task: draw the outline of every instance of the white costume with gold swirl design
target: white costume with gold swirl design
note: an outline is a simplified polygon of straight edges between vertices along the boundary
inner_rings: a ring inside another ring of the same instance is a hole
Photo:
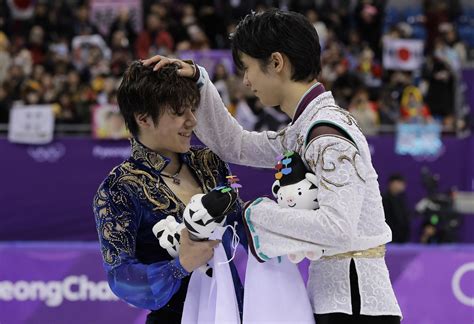
[[[250,132],[243,130],[228,112],[204,69],[200,68],[201,77],[198,83],[201,88],[201,102],[197,114],[198,125],[195,131],[200,140],[227,162],[259,167],[273,167],[277,156],[289,149],[298,152],[317,178],[319,190],[318,199],[320,206],[319,210],[298,210],[281,208],[276,202],[266,198],[250,206],[247,210],[253,238],[258,237],[258,247],[254,244],[256,252],[264,259],[317,248],[324,249],[324,258],[310,263],[308,290],[314,313],[320,314],[340,312],[348,314],[352,313],[349,269],[351,258],[332,258],[328,256],[354,251],[363,251],[391,242],[391,230],[385,222],[381,196],[367,141],[351,115],[337,106],[331,93],[325,91],[310,103],[296,121],[280,132]],[[391,285],[388,270],[383,257],[354,256],[361,298],[361,315],[402,315]],[[340,128],[352,141],[342,136],[328,135],[319,136],[306,143],[307,133],[316,122],[330,123]]]

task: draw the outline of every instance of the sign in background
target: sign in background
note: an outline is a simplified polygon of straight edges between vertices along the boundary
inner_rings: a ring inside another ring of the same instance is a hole
[[[111,139],[115,140],[120,139],[124,139],[129,138],[130,134],[127,129],[124,119],[121,113],[120,113],[118,105],[112,104],[104,104],[102,105],[97,105],[92,108],[92,137],[96,139]]]
[[[10,114],[8,137],[9,141],[17,143],[32,144],[47,144],[53,140],[54,128],[54,114],[52,105],[16,105],[11,109]]]
[[[102,269],[98,243],[0,243],[0,324],[30,324],[34,323],[71,324],[121,323],[134,324],[144,323],[147,311],[135,308],[121,301],[115,300],[106,286],[105,275]],[[411,245],[403,246],[389,245],[386,259],[394,289],[404,316],[403,324],[419,324],[474,323],[474,247],[461,245],[432,247]],[[302,262],[300,266],[303,277],[307,277],[307,262]]]
[[[424,41],[411,39],[399,39],[385,38],[383,41],[383,67],[386,69],[401,70],[412,71],[420,68],[424,60],[424,55],[423,51],[424,47]]]
[[[402,155],[409,155],[424,158],[437,157],[443,149],[441,138],[441,125],[434,123],[427,124],[405,123],[407,124],[401,123],[397,125],[396,144],[396,153]]]

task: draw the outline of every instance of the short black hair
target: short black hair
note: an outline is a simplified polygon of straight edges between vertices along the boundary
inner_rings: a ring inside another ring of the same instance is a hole
[[[153,66],[145,66],[139,61],[133,61],[125,72],[117,93],[117,99],[120,110],[124,118],[127,127],[134,136],[138,135],[139,129],[135,119],[135,114],[144,114],[151,117],[156,124],[163,113],[168,110],[178,115],[183,113],[186,108],[196,108],[200,100],[200,93],[195,82],[188,78],[180,77],[177,73],[177,66],[173,64],[163,67],[157,71],[153,71]]]
[[[230,35],[232,52],[234,62],[239,69],[243,69],[243,64],[241,58],[242,53],[259,60],[263,71],[264,71],[269,61],[271,54],[275,52],[279,52],[286,55],[290,61],[292,66],[292,73],[291,77],[293,81],[310,81],[318,77],[321,70],[321,49],[317,32],[313,25],[301,14],[289,11],[282,11],[274,8],[266,11],[258,12],[253,12],[247,15],[239,22],[234,33]]]
[[[400,174],[398,173],[394,173],[389,176],[389,178],[388,182],[390,183],[396,181],[398,181],[405,182],[405,178]]]

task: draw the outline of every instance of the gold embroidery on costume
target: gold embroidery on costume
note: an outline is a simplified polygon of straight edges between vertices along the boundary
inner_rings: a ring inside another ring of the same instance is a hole
[[[347,148],[342,150],[334,148],[332,148],[340,143],[334,142],[336,143],[331,143],[322,148],[321,153],[319,156],[322,164],[321,165],[323,171],[331,172],[335,171],[337,165],[333,162],[329,162],[331,166],[332,167],[327,167],[326,165],[325,156],[328,150],[331,150],[336,151],[341,153],[345,152],[349,149]],[[345,155],[343,155],[337,159],[340,162],[341,157],[348,157]]]
[[[359,179],[364,183],[366,183],[365,179],[363,179],[359,172],[357,167],[355,161],[356,156],[360,156],[360,154],[358,151],[354,153],[352,159],[346,156],[338,158],[342,161],[341,162],[346,159],[352,165]]]
[[[341,108],[337,106],[328,106],[332,108],[327,108],[330,110],[341,114],[347,119],[342,121],[346,123],[346,124],[350,126],[353,124],[361,131],[361,129],[358,124],[356,120],[348,111]]]
[[[386,251],[386,247],[385,245],[381,245],[376,247],[367,249],[368,250],[356,251],[352,251],[334,255],[330,256],[325,256],[321,257],[321,260],[333,260],[335,259],[340,260],[350,258],[383,258],[385,255]]]
[[[357,176],[362,182],[366,182],[360,174],[355,161],[356,157],[361,155],[357,150],[351,157],[347,155],[347,151],[349,151],[349,147],[342,149],[335,148],[340,143],[334,142],[319,148],[318,156],[316,164],[320,164],[322,171],[326,172],[331,173],[336,171],[337,167],[345,161],[349,162],[353,168]],[[321,178],[321,183],[325,189],[329,189],[328,188],[327,184],[337,187],[342,187],[350,184],[350,182],[338,183],[329,179],[323,175]],[[339,155],[336,159],[337,163],[333,161],[326,161],[326,155],[331,151],[335,151],[339,153]]]
[[[129,141],[131,141],[131,155],[137,160],[141,160],[145,165],[154,169],[160,170],[164,168],[167,162],[162,158],[160,154],[151,150],[147,149],[133,138]]]
[[[172,214],[180,223],[185,206],[167,185],[157,174],[165,167],[167,162],[161,155],[148,149],[139,143],[135,139],[131,139],[132,149],[132,157],[138,164],[133,161],[126,161],[112,171],[107,178],[107,186],[100,189],[97,194],[94,202],[97,218],[97,230],[102,240],[102,256],[105,263],[111,266],[120,264],[122,254],[133,255],[136,243],[134,236],[140,224],[137,220],[136,210],[133,206],[137,204],[144,206],[140,201],[147,201],[150,205],[149,210],[160,218]],[[188,165],[194,173],[204,192],[209,192],[218,185],[217,180],[222,172],[223,162],[213,153],[208,149],[193,149],[186,155],[189,159]],[[137,202],[130,201],[131,197],[138,200]],[[144,165],[147,169],[142,168],[139,164]],[[157,170],[156,174],[151,171]]]
[[[351,182],[339,183],[341,184],[331,181],[325,177],[323,176],[322,175],[322,180],[329,184],[330,184],[336,187],[342,187],[349,184]]]
[[[296,141],[296,146],[295,151],[300,152],[298,153],[302,154],[302,151],[304,144],[305,141],[303,136],[302,135],[298,135]]]
[[[206,150],[196,151],[191,156],[191,164],[197,176],[204,187],[203,189],[205,193],[210,191],[217,186],[216,179],[219,173],[218,169],[219,165],[219,161],[216,155],[209,150],[207,148]]]
[[[327,186],[323,181],[322,179],[320,182],[320,186],[329,191],[335,192]]]

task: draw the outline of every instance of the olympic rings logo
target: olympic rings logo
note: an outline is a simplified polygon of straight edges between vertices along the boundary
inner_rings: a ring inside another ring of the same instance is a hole
[[[470,262],[463,265],[457,269],[453,276],[451,284],[454,295],[458,301],[467,306],[474,307],[474,296],[472,297],[468,296],[462,291],[461,286],[461,282],[462,278],[466,273],[470,271],[474,271],[474,262]]]
[[[27,150],[28,155],[33,158],[37,162],[47,162],[51,163],[56,162],[65,155],[66,149],[64,145],[60,143],[55,144],[46,146],[42,146],[38,147],[30,146]]]

